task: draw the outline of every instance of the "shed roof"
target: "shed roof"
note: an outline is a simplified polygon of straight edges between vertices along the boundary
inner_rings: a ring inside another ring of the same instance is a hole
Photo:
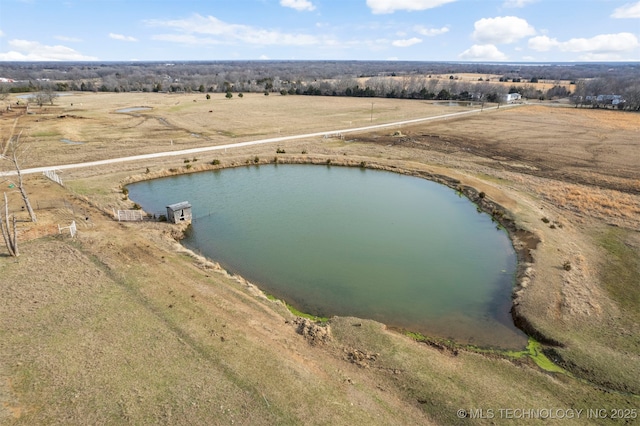
[[[188,201],[185,201],[181,202],[169,205],[166,207],[172,211],[174,211],[192,207],[190,203]]]

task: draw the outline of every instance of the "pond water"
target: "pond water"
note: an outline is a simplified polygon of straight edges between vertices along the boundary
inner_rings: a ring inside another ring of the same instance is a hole
[[[152,110],[152,108],[150,107],[128,107],[130,108],[125,108],[116,110],[117,113],[126,113],[140,111],[145,111]]]
[[[339,315],[373,319],[390,326],[473,344],[506,348],[522,348],[526,343],[526,336],[514,326],[509,313],[516,265],[516,255],[506,232],[497,228],[488,215],[478,212],[475,205],[449,188],[420,178],[373,170],[332,166],[288,165],[251,166],[165,178],[129,185],[129,197],[149,213],[166,214],[165,205],[188,200],[193,206],[193,226],[183,242],[186,246],[220,263],[229,271],[242,275],[266,292],[284,300],[301,311],[322,316]]]
[[[77,145],[84,144],[84,142],[74,141],[71,140],[66,138],[62,138],[64,139],[60,139],[60,141],[66,144],[73,145]]]

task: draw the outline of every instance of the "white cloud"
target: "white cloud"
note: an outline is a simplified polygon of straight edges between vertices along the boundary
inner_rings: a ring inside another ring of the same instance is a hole
[[[83,55],[75,50],[65,46],[59,45],[54,46],[44,45],[39,42],[15,39],[8,42],[13,50],[5,53],[0,53],[0,60],[3,61],[93,61],[99,59],[95,57]]]
[[[574,38],[563,42],[547,36],[540,36],[529,39],[528,44],[529,48],[538,51],[548,51],[554,49],[564,52],[584,53],[600,55],[608,55],[627,52],[631,52],[640,46],[638,39],[634,34],[628,33],[619,33],[617,34],[604,34],[589,38]]]
[[[392,42],[392,45],[396,47],[408,47],[422,42],[422,39],[416,37],[412,37],[414,38],[406,39],[396,40]]]
[[[529,4],[537,2],[539,0],[505,0],[503,4],[503,7],[508,8],[522,8],[528,5]]]
[[[507,60],[507,56],[502,52],[493,44],[486,44],[484,45],[474,45],[460,54],[459,58],[467,60],[476,61],[502,61]]]
[[[622,19],[627,18],[640,18],[640,1],[634,3],[629,3],[615,9],[610,17],[614,18],[618,18]]]
[[[371,9],[373,14],[387,14],[392,13],[398,10],[411,11],[420,11],[438,7],[448,3],[454,2],[458,0],[367,0],[367,6]]]
[[[545,35],[543,36],[539,36],[529,39],[528,43],[528,47],[534,50],[543,52],[548,51],[555,47],[559,47],[559,42],[555,39],[550,38]]]
[[[224,22],[212,16],[204,17],[197,14],[185,19],[163,21],[159,20],[150,20],[145,23],[153,27],[161,27],[176,30],[181,34],[164,34],[153,36],[153,39],[158,40],[170,41],[196,45],[211,44],[230,44],[241,43],[260,46],[271,45],[305,46],[319,44],[320,40],[316,36],[305,34],[285,33],[275,30],[262,29],[240,24],[232,24]]]
[[[512,16],[503,16],[505,17],[488,18],[484,18],[477,21],[473,24],[475,29],[472,35],[474,39],[485,44],[506,44],[513,43],[522,38],[536,34],[536,30],[524,19]]]
[[[63,36],[55,36],[54,38],[61,41],[70,42],[81,42],[82,40],[78,38]]]
[[[280,5],[284,7],[289,7],[299,11],[312,11],[316,9],[316,8],[310,1],[306,0],[280,0]]]
[[[415,31],[424,36],[428,36],[430,37],[444,34],[448,32],[449,28],[445,26],[446,27],[438,28],[428,28],[421,26],[417,26],[413,28]]]
[[[121,34],[109,33],[109,37],[112,39],[122,41],[132,42],[136,42],[139,41],[135,38],[130,36],[126,36]]]

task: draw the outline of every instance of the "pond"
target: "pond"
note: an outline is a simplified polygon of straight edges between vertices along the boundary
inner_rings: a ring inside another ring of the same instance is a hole
[[[85,143],[83,142],[77,141],[73,141],[69,139],[65,138],[59,140],[61,141],[61,142],[66,144],[73,145],[80,145]]]
[[[153,180],[129,185],[129,197],[149,213],[166,214],[165,205],[188,200],[193,206],[193,225],[183,242],[188,247],[218,262],[229,271],[241,275],[262,289],[304,312],[321,316],[337,315],[373,319],[392,327],[484,346],[521,349],[526,343],[526,336],[514,326],[509,312],[516,265],[516,255],[506,232],[498,228],[487,214],[478,212],[475,205],[448,187],[421,178],[373,170],[332,166],[290,165],[265,165],[242,167]]]
[[[114,112],[119,113],[127,113],[141,111],[145,111],[152,110],[152,108],[150,107],[128,107],[130,108],[125,108],[119,109]]]

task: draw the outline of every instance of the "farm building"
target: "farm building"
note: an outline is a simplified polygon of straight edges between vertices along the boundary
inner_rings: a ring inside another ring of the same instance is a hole
[[[503,101],[507,103],[512,103],[518,101],[522,99],[522,95],[518,93],[510,93],[503,96]]]
[[[183,202],[172,204],[167,206],[167,220],[172,223],[186,222],[190,222],[192,219],[192,214],[191,209],[192,207],[189,202],[183,200]]]

